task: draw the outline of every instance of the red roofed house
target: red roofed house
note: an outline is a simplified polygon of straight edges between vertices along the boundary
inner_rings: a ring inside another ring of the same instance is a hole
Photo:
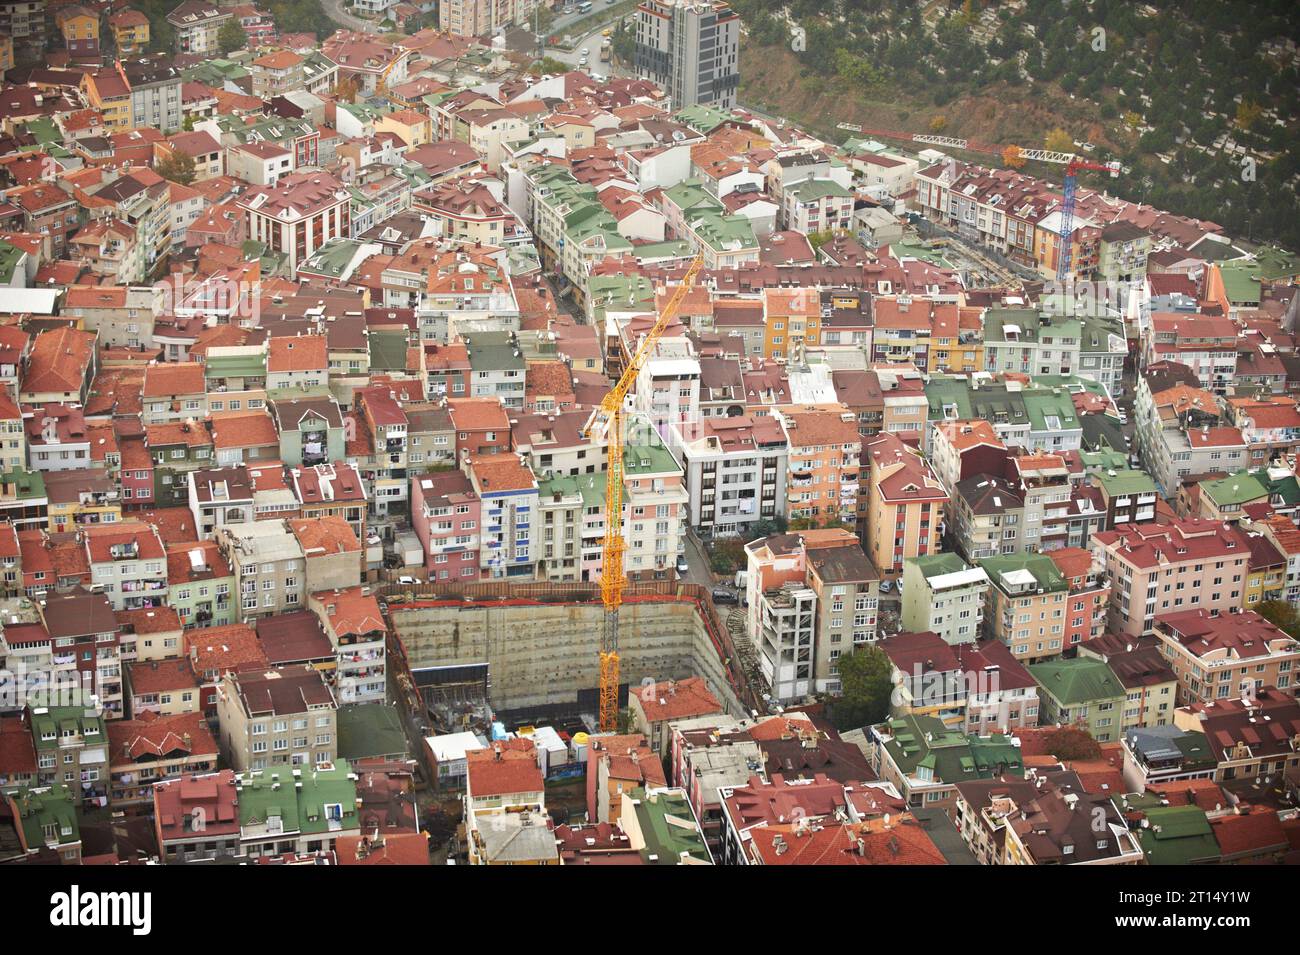
[[[191,712],[166,717],[151,710],[132,720],[121,720],[108,723],[110,783],[109,797],[114,809],[153,803],[154,784],[162,779],[184,773],[203,773],[217,768],[218,746],[200,712]]]
[[[667,754],[671,741],[670,722],[683,719],[723,713],[722,707],[702,678],[694,676],[681,680],[671,680],[653,683],[629,690],[630,725],[643,735],[661,759]]]
[[[240,839],[240,826],[238,808],[238,791],[233,770],[227,769],[206,774],[189,774],[159,782],[153,789],[153,810],[156,836],[161,860],[166,863],[194,861],[238,854]]]
[[[467,773],[465,801],[465,826],[471,864],[497,864],[508,861],[518,864],[559,864],[546,810],[543,775],[538,765],[534,744],[526,738],[493,741],[491,749],[466,752]],[[516,841],[520,844],[512,849],[509,844]]]
[[[1300,673],[1300,642],[1251,609],[1229,614],[1197,609],[1156,616],[1154,629],[1163,646],[1164,654],[1178,679],[1178,703],[1207,702],[1237,697],[1267,685],[1295,695],[1296,674]]]
[[[204,418],[207,414],[206,392],[203,365],[197,362],[155,363],[146,367],[142,392],[145,424],[164,423]]]
[[[1108,627],[1114,632],[1139,635],[1153,631],[1157,616],[1188,610],[1227,613],[1241,608],[1251,550],[1245,534],[1240,529],[1194,517],[1165,524],[1125,524],[1093,535],[1093,545],[1103,555],[1107,575],[1114,582],[1123,582],[1111,590]]]
[[[184,651],[201,686],[200,697],[200,709],[207,717],[215,717],[217,706],[217,688],[225,674],[237,669],[254,669],[267,667],[269,662],[255,631],[243,622],[199,630],[187,631],[184,636]]]
[[[84,405],[92,382],[97,372],[96,333],[79,331],[66,325],[39,333],[33,344],[26,372],[19,390],[19,401],[23,404],[74,402]]]

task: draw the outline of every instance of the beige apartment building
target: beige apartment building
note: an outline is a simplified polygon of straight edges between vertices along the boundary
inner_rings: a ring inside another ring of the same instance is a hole
[[[237,772],[261,770],[278,764],[306,768],[334,763],[337,753],[337,705],[333,694],[320,671],[309,665],[302,665],[226,672],[218,689],[217,707],[222,755]]]
[[[1300,643],[1254,611],[1220,613],[1201,609],[1157,616],[1154,633],[1161,643],[1161,651],[1178,679],[1178,704],[1207,703],[1252,695],[1266,685],[1294,695],[1295,675],[1300,668]]]

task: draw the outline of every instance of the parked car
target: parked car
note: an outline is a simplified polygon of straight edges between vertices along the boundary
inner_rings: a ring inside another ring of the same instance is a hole
[[[679,555],[676,562],[676,570],[678,574],[685,574],[689,572],[689,564],[685,556],[686,555]]]
[[[887,580],[882,580],[879,586],[880,593],[891,593],[893,589],[893,585],[891,581]]]
[[[406,586],[419,584],[421,581],[417,578],[409,576],[402,576],[397,580],[400,585]]]
[[[712,598],[714,603],[725,604],[734,604],[738,602],[738,598],[736,594],[724,588],[716,588],[712,590]]]

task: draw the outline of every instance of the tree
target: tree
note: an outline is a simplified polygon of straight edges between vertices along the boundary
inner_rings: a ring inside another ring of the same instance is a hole
[[[340,102],[353,103],[359,92],[359,85],[356,79],[351,76],[342,76],[337,82],[332,92],[333,97]]]
[[[223,54],[227,54],[245,47],[249,38],[237,19],[232,18],[223,24],[218,33],[218,46]]]
[[[1101,746],[1085,729],[1074,726],[1064,726],[1048,734],[1044,741],[1047,751],[1058,760],[1092,760],[1101,758]]]
[[[1049,151],[1058,152],[1073,152],[1075,145],[1071,135],[1058,127],[1049,132],[1046,136],[1044,142],[1044,148]]]
[[[1253,101],[1243,100],[1237,107],[1235,117],[1235,123],[1241,130],[1250,130],[1262,115],[1263,109],[1261,105]]]
[[[1257,612],[1267,620],[1294,638],[1300,639],[1300,609],[1285,600],[1268,600],[1258,605]]]
[[[158,162],[155,166],[155,172],[169,181],[183,185],[190,185],[196,179],[196,169],[194,159],[187,154],[177,151],[173,151]]]
[[[947,121],[945,115],[936,115],[929,120],[928,126],[930,133],[939,133],[946,127]]]
[[[894,685],[891,679],[892,665],[884,651],[874,646],[862,646],[838,660],[838,668],[842,689],[841,694],[831,701],[833,721],[840,730],[850,730],[881,722],[888,717]]]
[[[1025,167],[1026,161],[1019,146],[1013,145],[1008,145],[1003,151],[1002,156],[1004,165],[1012,169],[1019,169]]]
[[[561,61],[551,56],[545,56],[540,60],[536,61],[528,71],[534,75],[555,75],[564,73],[568,71],[569,67]]]

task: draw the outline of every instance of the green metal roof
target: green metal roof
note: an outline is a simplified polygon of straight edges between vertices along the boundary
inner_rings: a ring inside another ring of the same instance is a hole
[[[1047,592],[1065,591],[1069,588],[1058,566],[1048,556],[1038,553],[1018,553],[977,559],[976,563],[983,568],[995,586],[1001,587],[1001,575],[1020,571],[1026,571],[1033,576],[1039,588]]]
[[[95,715],[88,715],[85,706],[65,706],[43,707],[34,706],[31,710],[30,722],[34,746],[38,752],[51,752],[59,750],[59,738],[64,730],[81,735],[87,743],[99,742],[108,744],[102,717]],[[46,735],[53,737],[45,740]]]
[[[1243,470],[1220,479],[1200,481],[1200,491],[1219,507],[1234,505],[1238,506],[1267,497],[1268,489],[1258,474]]]
[[[1125,468],[1121,470],[1097,472],[1094,476],[1095,480],[1104,488],[1110,497],[1157,492],[1156,486],[1149,474],[1143,471]]]
[[[266,353],[251,354],[247,353],[223,354],[220,347],[210,349],[204,364],[204,378],[235,378],[266,377]]]
[[[1218,862],[1221,853],[1205,811],[1196,806],[1154,807],[1146,812],[1147,825],[1134,828],[1149,865],[1185,865],[1200,862]]]
[[[406,366],[406,353],[408,345],[407,334],[403,331],[370,330],[368,336],[370,364],[373,373],[404,370]]]
[[[341,758],[349,761],[407,753],[406,738],[399,718],[394,707],[377,702],[341,706],[337,711],[338,752]]]
[[[630,477],[655,474],[680,473],[681,467],[658,435],[645,423],[644,419],[637,418],[629,429],[627,441],[624,447],[624,474]]]
[[[1258,262],[1243,260],[1235,260],[1228,262],[1223,262],[1219,266],[1225,293],[1230,303],[1256,305],[1260,302],[1261,274],[1262,268]]]
[[[960,572],[969,569],[969,565],[955,552],[948,551],[939,553],[911,558],[907,558],[903,563],[916,565],[924,577],[928,579],[936,576]]]
[[[20,788],[11,792],[17,809],[17,823],[21,825],[25,843],[32,850],[46,845],[45,827],[53,826],[58,834],[58,844],[67,845],[80,841],[79,822],[77,812],[77,800],[72,790],[62,784],[55,784],[48,787]]]
[[[804,202],[829,197],[851,198],[853,193],[833,180],[827,179],[806,179],[791,186],[786,190],[799,201]]]
[[[634,810],[645,847],[640,853],[646,862],[657,865],[676,865],[680,863],[685,854],[698,862],[707,862],[711,856],[689,801],[681,791],[658,790],[647,793],[643,787],[630,791],[630,798],[637,801]]]
[[[47,496],[42,472],[28,471],[20,467],[6,472],[0,472],[0,485],[7,489],[12,488],[17,499],[22,500],[43,498]]]
[[[683,108],[674,114],[673,118],[684,125],[706,135],[733,118],[729,113],[716,107],[702,104],[695,104]]]
[[[280,816],[284,833],[314,834],[341,829],[355,829],[359,827],[356,798],[356,781],[349,778],[352,765],[345,759],[340,759],[329,768],[296,767],[302,771],[296,778],[293,774],[294,767],[286,765],[239,775],[238,809],[241,827],[264,824],[269,817]],[[339,806],[337,824],[332,825],[326,806]]]
[[[1126,697],[1125,689],[1105,662],[1089,658],[1059,659],[1030,664],[1027,668],[1041,689],[1064,706],[1073,706],[1115,700],[1122,700]]]
[[[583,508],[604,506],[605,484],[603,477],[595,475],[579,475],[577,476],[560,476],[547,479],[539,479],[538,497],[544,504],[553,500],[557,494],[565,499],[580,494]]]
[[[7,285],[11,284],[19,267],[22,262],[26,252],[11,243],[0,241],[0,283]]]
[[[1019,748],[1005,735],[996,734],[986,737],[968,736],[949,727],[936,717],[908,714],[888,722],[891,740],[885,744],[895,762],[904,773],[912,776],[920,766],[932,770],[935,782],[954,783],[967,779],[988,778],[1004,773],[1023,776],[1023,762]]]
[[[313,273],[335,278],[340,278],[356,256],[363,243],[353,239],[337,237],[329,240],[300,265],[299,269],[305,269]]]

